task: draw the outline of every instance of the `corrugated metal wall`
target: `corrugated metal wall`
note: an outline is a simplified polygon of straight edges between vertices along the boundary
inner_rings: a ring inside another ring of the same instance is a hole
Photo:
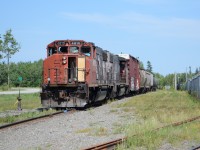
[[[196,76],[190,80],[187,81],[186,86],[187,91],[192,95],[200,99],[200,74]]]

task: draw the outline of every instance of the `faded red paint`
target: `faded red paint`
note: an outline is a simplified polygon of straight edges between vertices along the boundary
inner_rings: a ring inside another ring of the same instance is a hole
[[[68,81],[68,73],[66,73],[66,70],[69,69],[68,65],[68,61],[69,59],[74,57],[76,61],[76,66],[77,68],[78,61],[78,57],[81,56],[85,56],[85,60],[86,60],[85,65],[86,63],[85,70],[85,82],[89,84],[94,84],[96,80],[96,69],[94,65],[93,67],[94,61],[94,50],[93,45],[92,43],[88,43],[82,40],[56,40],[48,45],[47,48],[47,58],[44,60],[43,65],[43,82],[44,84],[57,85],[64,85],[69,83]],[[59,53],[58,50],[59,46],[60,48],[59,42],[61,42],[66,43],[61,46],[71,47],[69,46],[75,46],[79,47],[79,49],[83,46],[92,48],[91,49],[91,54],[90,56],[86,56],[84,54],[78,53],[77,54],[69,53],[69,51],[68,49],[68,53]],[[53,55],[49,56],[49,48],[54,48],[57,50],[56,51]],[[67,59],[66,60],[66,63],[63,63],[63,58]],[[72,44],[76,42],[81,44]],[[70,84],[74,84],[72,83],[70,83]],[[50,83],[49,81],[50,78]]]
[[[129,78],[128,76],[129,80],[129,87],[131,87],[131,79],[133,76],[134,80],[134,87],[135,91],[139,90],[140,85],[140,81],[139,66],[139,61],[137,59],[130,55],[130,57],[128,61],[128,62]]]

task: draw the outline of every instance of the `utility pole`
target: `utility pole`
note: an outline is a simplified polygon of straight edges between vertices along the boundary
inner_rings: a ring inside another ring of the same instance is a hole
[[[10,88],[10,60],[9,62],[10,54],[8,50],[7,57],[7,63],[8,67],[7,65],[8,73],[7,80],[8,88]]]
[[[188,79],[187,76],[187,66],[186,68],[186,83]]]
[[[174,76],[175,80],[175,90],[177,90],[177,82],[176,71],[175,73],[175,78]]]
[[[192,66],[189,66],[189,77],[190,79],[192,74],[191,67]]]

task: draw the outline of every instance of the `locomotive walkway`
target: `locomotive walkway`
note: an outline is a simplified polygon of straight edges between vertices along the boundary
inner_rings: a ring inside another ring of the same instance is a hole
[[[24,94],[33,93],[37,93],[41,91],[41,89],[39,88],[20,88],[20,93]],[[0,91],[0,95],[5,95],[14,94],[18,94],[19,92],[19,88],[11,88],[11,90],[9,91]]]

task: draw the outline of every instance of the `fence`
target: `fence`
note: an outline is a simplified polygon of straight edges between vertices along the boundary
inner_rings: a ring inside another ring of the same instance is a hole
[[[200,74],[187,81],[186,86],[186,90],[192,95],[200,99]]]

